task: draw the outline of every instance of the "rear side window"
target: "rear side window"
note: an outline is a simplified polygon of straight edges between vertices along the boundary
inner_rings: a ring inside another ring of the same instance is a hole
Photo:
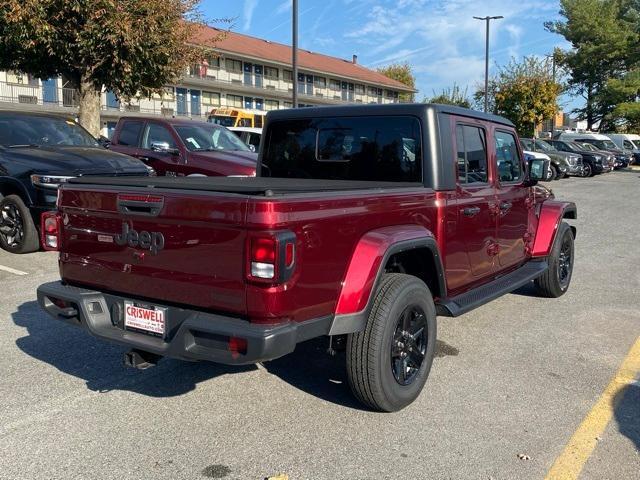
[[[458,179],[459,184],[487,183],[488,179],[487,157],[486,150],[486,138],[484,130],[478,127],[463,125],[456,126],[457,165]]]
[[[302,119],[274,122],[270,124],[267,148],[263,160],[262,175],[274,177],[350,180],[361,181],[422,182],[422,154],[420,122],[416,118],[408,116],[371,116],[367,117],[337,117],[314,119]]]
[[[138,141],[139,137],[143,124],[142,122],[134,121],[124,121],[119,134],[118,140],[118,144],[126,146],[138,146]]]
[[[151,149],[154,143],[164,143],[168,144],[169,148],[176,148],[175,140],[167,128],[161,125],[153,123],[148,123],[143,136],[142,148],[147,149]]]
[[[514,182],[521,179],[523,171],[522,162],[517,146],[517,142],[515,137],[512,133],[496,131],[495,136],[496,159],[498,178],[501,182]]]

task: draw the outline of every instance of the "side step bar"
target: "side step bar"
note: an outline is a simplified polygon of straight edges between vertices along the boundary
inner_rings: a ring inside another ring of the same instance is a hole
[[[437,313],[442,316],[457,317],[489,302],[505,294],[513,291],[542,275],[548,268],[548,264],[546,260],[540,261],[537,260],[528,262],[516,270],[503,276],[497,278],[489,283],[477,288],[454,297],[441,299],[437,305]]]

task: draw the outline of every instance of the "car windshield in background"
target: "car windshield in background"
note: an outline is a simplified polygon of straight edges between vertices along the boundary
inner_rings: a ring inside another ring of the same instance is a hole
[[[294,178],[330,179],[341,180],[406,182],[422,182],[422,157],[419,121],[413,117],[389,116],[371,117],[337,117],[280,121],[272,123],[268,134],[271,138],[264,144],[268,146],[262,162],[261,176]]]
[[[552,146],[546,142],[542,140],[537,140],[535,141],[536,149],[543,151],[549,151],[554,150]]]
[[[576,152],[585,151],[586,149],[580,144],[576,142],[566,142],[566,144],[572,151]]]
[[[595,146],[589,143],[582,143],[581,146],[585,148],[584,149],[591,151],[598,151],[598,148]]]
[[[590,143],[601,149],[618,149],[618,148],[613,141],[609,140],[594,140],[589,142]]]
[[[85,130],[72,120],[50,116],[43,116],[15,115],[2,113],[0,117],[0,145],[7,147],[36,146],[38,147],[51,146],[63,147],[68,146],[99,147],[99,143]]]
[[[521,138],[520,140],[523,150],[531,151],[534,149],[533,142],[533,141],[529,139],[525,139]]]
[[[192,125],[175,125],[174,127],[180,137],[189,151],[237,151],[250,152],[250,149],[234,134],[225,128],[213,125],[197,124]]]

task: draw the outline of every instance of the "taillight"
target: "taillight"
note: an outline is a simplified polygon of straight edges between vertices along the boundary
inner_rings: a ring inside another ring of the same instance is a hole
[[[282,283],[289,279],[293,273],[295,261],[295,244],[296,238],[293,232],[285,231],[287,232],[278,232],[266,235],[254,236],[249,236],[248,249],[248,269],[247,276],[251,280],[268,283]]]
[[[61,218],[58,212],[50,211],[42,214],[41,219],[41,243],[44,250],[59,250],[60,246],[61,226]]]

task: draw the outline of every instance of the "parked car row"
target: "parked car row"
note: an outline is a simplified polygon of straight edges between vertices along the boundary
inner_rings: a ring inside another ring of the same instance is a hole
[[[520,142],[524,152],[535,158],[542,158],[546,156],[550,163],[546,181],[556,180],[569,176],[588,177],[626,167],[636,162],[634,151],[618,148],[613,141],[604,135],[592,134],[585,134],[563,133],[556,139],[545,140],[541,139],[521,138]]]

